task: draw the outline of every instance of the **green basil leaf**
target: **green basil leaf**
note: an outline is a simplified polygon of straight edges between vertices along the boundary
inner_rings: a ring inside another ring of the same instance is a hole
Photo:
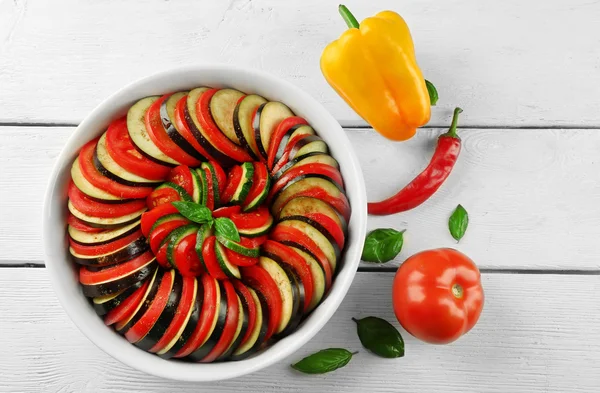
[[[401,251],[403,244],[403,235],[404,231],[399,231],[389,228],[381,228],[371,231],[367,236],[365,242],[361,259],[368,262],[383,263],[393,260]]]
[[[328,348],[330,349],[325,349],[308,356],[296,363],[291,365],[291,367],[301,372],[309,374],[322,374],[330,372],[345,366],[349,363],[354,354],[343,348]]]
[[[431,106],[435,106],[439,98],[439,96],[436,88],[430,81],[426,80],[425,79],[426,86],[430,99],[430,104]]]
[[[353,318],[357,325],[357,332],[362,345],[371,352],[381,357],[388,358],[395,358],[404,356],[404,342],[399,332],[395,327],[385,320],[377,317],[370,316],[359,320]]]
[[[212,214],[210,210],[206,207],[193,202],[176,201],[172,203],[183,216],[192,221],[201,224],[209,222],[212,220]]]
[[[221,217],[216,219],[214,223],[215,227],[215,231],[217,235],[223,236],[233,241],[238,242],[241,240],[239,233],[234,223],[231,219],[225,217]]]
[[[467,212],[462,205],[459,204],[454,211],[450,217],[448,224],[450,233],[455,240],[459,241],[464,235],[468,226],[469,221]]]

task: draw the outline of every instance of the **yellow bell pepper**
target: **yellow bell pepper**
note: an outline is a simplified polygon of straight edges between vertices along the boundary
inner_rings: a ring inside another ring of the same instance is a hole
[[[320,64],[322,72],[328,82],[345,101],[367,122],[378,132],[389,139],[399,141],[411,138],[415,133],[417,128],[427,123],[430,118],[430,104],[435,104],[433,96],[431,103],[428,87],[435,88],[427,85],[416,62],[414,47],[408,26],[400,15],[392,11],[383,11],[359,24],[345,6],[340,5],[340,12],[350,27],[339,39],[329,44],[322,53]]]

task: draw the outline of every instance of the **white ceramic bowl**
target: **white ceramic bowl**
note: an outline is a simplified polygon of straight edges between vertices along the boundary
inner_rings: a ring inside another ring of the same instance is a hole
[[[251,373],[280,361],[297,350],[315,335],[328,321],[343,300],[352,282],[359,263],[366,230],[366,194],[364,181],[358,160],[343,130],[335,119],[313,98],[295,86],[265,73],[222,65],[203,65],[176,69],[145,78],[125,87],[104,101],[88,115],[71,136],[56,161],[46,192],[43,219],[43,232],[45,260],[55,292],[67,313],[83,333],[102,350],[129,366],[153,375],[183,381],[210,381],[227,379]],[[166,360],[136,348],[112,330],[104,325],[82,293],[75,268],[70,260],[65,239],[67,188],[72,162],[84,144],[104,131],[112,120],[125,114],[128,108],[137,100],[146,96],[185,90],[204,85],[215,87],[231,87],[285,103],[298,115],[306,118],[328,144],[334,157],[339,161],[352,211],[347,244],[342,263],[331,290],[324,300],[296,331],[255,356],[242,361],[207,364],[198,364],[174,360]]]

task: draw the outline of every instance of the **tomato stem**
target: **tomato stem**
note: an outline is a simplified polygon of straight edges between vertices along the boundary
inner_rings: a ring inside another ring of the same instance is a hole
[[[456,283],[452,285],[451,291],[452,289],[452,293],[457,299],[461,299],[462,298],[464,294],[464,290],[462,286],[460,284]]]

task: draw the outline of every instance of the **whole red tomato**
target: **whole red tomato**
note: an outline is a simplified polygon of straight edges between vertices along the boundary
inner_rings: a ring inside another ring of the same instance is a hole
[[[396,317],[405,330],[417,338],[428,343],[443,344],[453,342],[472,328],[478,320],[484,304],[484,295],[478,268],[470,258],[456,250],[447,248],[420,252],[407,259],[398,269],[393,284],[393,306]]]

